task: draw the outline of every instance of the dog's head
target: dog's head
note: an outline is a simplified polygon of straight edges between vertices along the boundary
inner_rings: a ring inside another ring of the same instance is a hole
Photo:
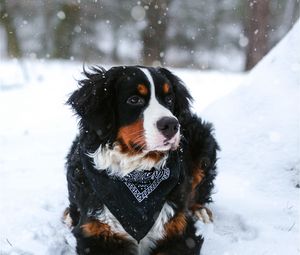
[[[121,153],[130,155],[158,153],[162,153],[170,150],[174,150],[179,146],[181,122],[185,115],[190,114],[189,108],[191,97],[181,80],[166,69],[162,68],[153,68],[138,66],[122,66],[118,67],[114,67],[107,71],[102,68],[93,68],[91,72],[84,72],[87,78],[79,82],[81,87],[71,95],[68,102],[75,110],[81,119],[81,132],[92,132],[96,133],[102,145],[107,144],[119,146]]]

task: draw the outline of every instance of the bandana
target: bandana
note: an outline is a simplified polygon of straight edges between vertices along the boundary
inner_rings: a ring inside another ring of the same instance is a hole
[[[181,169],[178,157],[176,152],[171,152],[165,165],[159,169],[152,168],[150,171],[133,171],[122,178],[109,176],[106,170],[96,170],[93,166],[91,159],[84,155],[84,171],[97,197],[110,211],[118,220],[125,230],[128,233],[139,242],[149,231],[154,224],[165,202],[168,195],[179,182]]]

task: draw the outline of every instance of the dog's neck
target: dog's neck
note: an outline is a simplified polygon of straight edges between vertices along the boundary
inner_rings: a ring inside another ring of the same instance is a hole
[[[88,156],[92,158],[94,163],[94,167],[98,170],[106,170],[109,175],[112,176],[124,177],[126,175],[135,170],[141,171],[142,170],[150,170],[154,167],[155,168],[161,168],[166,162],[167,157],[167,153],[163,154],[163,156],[156,160],[151,157],[148,157],[149,153],[146,152],[133,155],[128,154],[121,151],[121,147],[116,143],[111,149],[108,145],[100,145],[98,149],[93,153],[88,153]]]

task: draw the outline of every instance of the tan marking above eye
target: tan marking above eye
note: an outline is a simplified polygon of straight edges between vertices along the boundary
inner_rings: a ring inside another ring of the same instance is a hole
[[[148,88],[143,84],[139,84],[137,88],[140,94],[145,96],[146,95],[148,94]]]
[[[170,85],[168,83],[164,83],[163,87],[163,91],[165,94],[169,93],[170,89]]]

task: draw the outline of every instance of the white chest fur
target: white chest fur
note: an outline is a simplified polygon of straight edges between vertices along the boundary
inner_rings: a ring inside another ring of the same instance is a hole
[[[124,229],[120,223],[109,210],[105,205],[104,208],[97,216],[100,221],[109,225],[114,232],[123,234],[136,245],[136,251],[138,255],[148,255],[151,249],[155,247],[157,241],[163,238],[165,233],[164,229],[164,225],[168,222],[170,218],[174,216],[174,211],[172,207],[166,202],[161,210],[159,215],[156,221],[148,233],[139,243],[128,234]]]
[[[111,150],[108,145],[104,146],[100,145],[98,149],[93,153],[89,153],[88,156],[92,158],[94,163],[94,167],[99,170],[106,169],[109,175],[123,177],[127,174],[135,170],[149,170],[154,167],[161,168],[165,164],[166,160],[166,156],[162,158],[158,163],[154,161],[149,159],[145,159],[144,157],[147,153],[141,153],[137,155],[133,156],[129,156],[121,152],[120,146],[116,145]]]

